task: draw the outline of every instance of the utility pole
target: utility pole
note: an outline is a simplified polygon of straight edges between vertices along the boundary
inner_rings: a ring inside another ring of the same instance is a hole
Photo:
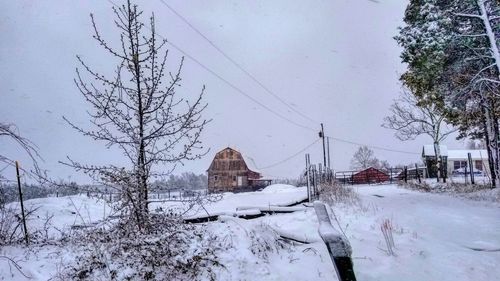
[[[324,128],[323,123],[321,123],[321,131],[319,133],[320,138],[322,138],[323,149],[323,153],[324,163],[323,163],[325,167],[327,166],[326,155],[325,145],[325,141]]]
[[[327,150],[328,162],[327,162],[329,170],[331,168],[330,155],[330,150],[329,139],[331,138],[327,137]]]

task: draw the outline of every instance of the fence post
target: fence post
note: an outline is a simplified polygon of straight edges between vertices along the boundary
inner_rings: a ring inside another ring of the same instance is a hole
[[[309,154],[307,154],[305,155],[306,161],[306,174],[307,188],[308,202],[311,202],[311,186],[310,171]]]
[[[316,165],[312,165],[312,190],[311,197],[313,201],[315,199],[317,184],[318,179],[317,176],[317,172]]]
[[[473,185],[475,184],[474,177],[474,171],[473,164],[472,160],[471,153],[468,153],[468,159],[470,170],[470,174],[471,184]]]
[[[24,207],[22,190],[21,187],[20,174],[19,169],[19,165],[18,161],[15,161],[16,170],[18,187],[20,203],[21,206],[22,218],[24,230],[25,241],[27,245],[29,244],[29,240],[27,228],[26,224],[26,220]]]
[[[319,183],[319,184],[323,183],[323,167],[321,163],[319,163],[318,166]]]
[[[441,163],[440,167],[443,180],[443,183],[446,183],[447,177],[447,171],[443,168],[445,168],[445,164],[444,166],[442,159],[441,162]]]
[[[334,264],[338,277],[340,281],[356,281],[355,273],[354,273],[352,260],[351,258],[352,250],[348,240],[333,227],[329,218],[325,204],[316,200],[314,203],[314,208],[318,219],[319,225],[318,233],[326,245],[330,256]]]
[[[404,170],[404,179],[405,183],[407,183],[408,177],[407,165],[406,167],[405,165]]]
[[[467,165],[465,165],[464,170],[464,181],[466,185],[468,182],[467,178],[468,176],[467,177],[468,168],[467,170]]]
[[[418,166],[415,162],[415,165],[416,175],[419,183],[421,183],[421,179],[418,167]]]

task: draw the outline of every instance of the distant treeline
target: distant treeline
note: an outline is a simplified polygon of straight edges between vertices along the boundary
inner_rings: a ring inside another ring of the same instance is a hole
[[[41,198],[53,196],[64,196],[75,195],[82,192],[89,190],[89,185],[80,186],[73,182],[72,183],[68,183],[61,186],[43,186],[32,184],[26,184],[22,186],[23,199],[26,200],[37,198]],[[3,204],[15,201],[19,201],[19,195],[18,188],[16,184],[0,184],[0,206],[4,205]]]
[[[113,190],[112,188],[96,185],[79,185],[75,182],[65,183],[61,182],[57,185],[49,186],[42,186],[34,184],[23,184],[22,189],[23,195],[23,199],[26,200],[37,198],[42,198],[54,196],[66,196],[89,192],[109,192]],[[171,175],[165,180],[157,181],[152,184],[153,190],[157,191],[166,190],[192,190],[207,189],[207,176],[202,174],[198,175],[191,172],[185,172],[179,175]],[[0,206],[8,202],[19,201],[19,196],[17,184],[13,183],[0,183]]]
[[[164,180],[156,181],[153,185],[153,190],[178,190],[182,189],[187,190],[191,190],[206,189],[208,185],[208,179],[206,175],[202,174],[197,175],[191,172],[185,172],[179,175],[170,175],[168,179]]]

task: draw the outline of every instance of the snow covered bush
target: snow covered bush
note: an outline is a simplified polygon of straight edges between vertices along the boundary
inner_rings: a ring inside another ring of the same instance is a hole
[[[339,203],[343,203],[349,205],[359,205],[361,202],[359,196],[353,189],[334,182],[335,183],[324,183],[320,185],[319,191],[320,197],[319,195],[320,200],[330,205],[334,205]]]
[[[424,192],[439,193],[461,194],[465,194],[490,189],[488,185],[474,184],[475,185],[457,182],[450,181],[446,183],[439,183],[433,182],[431,183],[424,181],[420,183],[416,181],[409,181],[406,183],[400,181],[399,186],[408,189],[420,191]]]
[[[152,229],[147,233],[136,233],[123,221],[107,230],[97,229],[90,231],[86,230],[73,237],[73,241],[76,245],[75,252],[79,253],[75,260],[77,262],[66,265],[64,272],[58,278],[62,280],[196,280],[200,279],[215,280],[215,274],[212,270],[216,267],[222,267],[214,253],[215,238],[204,230],[203,226],[182,224],[177,217],[165,215],[152,216]]]
[[[22,243],[24,242],[23,222],[19,209],[8,205],[4,205],[0,204],[0,246]],[[41,219],[41,223],[39,228],[33,229],[29,229],[28,234],[30,243],[43,243],[49,241],[48,228],[50,227],[52,218],[51,216],[47,216]],[[29,208],[25,210],[25,215],[26,221],[31,220],[38,208]]]
[[[500,189],[496,188],[494,189],[485,189],[469,193],[464,195],[464,197],[472,200],[481,201],[500,202]]]
[[[423,181],[420,183],[416,181],[409,181],[406,183],[402,181],[400,181],[399,183],[398,181],[398,186],[408,189],[426,192],[431,192],[432,188],[432,186],[428,183],[425,181]]]
[[[17,214],[12,208],[8,208],[4,206],[0,205],[0,246],[8,245],[19,240],[22,229],[20,217]]]
[[[287,244],[280,237],[269,225],[262,223],[253,228],[251,231],[247,232],[251,242],[250,251],[257,257],[265,261],[269,261],[269,254],[273,253],[277,253],[281,250],[289,248]]]

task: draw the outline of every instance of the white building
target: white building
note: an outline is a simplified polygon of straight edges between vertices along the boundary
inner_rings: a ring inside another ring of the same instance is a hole
[[[468,164],[468,153],[470,153],[475,173],[476,172],[480,172],[485,174],[489,174],[489,168],[488,155],[486,150],[450,150],[444,145],[440,145],[439,147],[442,160],[445,164],[443,168],[447,171],[447,175],[451,177],[454,173],[463,173],[465,169],[470,170]],[[427,167],[429,177],[435,177],[436,173],[435,164],[436,159],[435,156],[434,145],[424,145],[422,152],[422,158]]]
[[[448,175],[452,175],[453,171],[464,170],[467,164],[467,169],[469,169],[468,164],[468,153],[470,153],[473,164],[474,169],[483,173],[489,174],[489,166],[488,155],[486,150],[448,150],[447,167]]]

